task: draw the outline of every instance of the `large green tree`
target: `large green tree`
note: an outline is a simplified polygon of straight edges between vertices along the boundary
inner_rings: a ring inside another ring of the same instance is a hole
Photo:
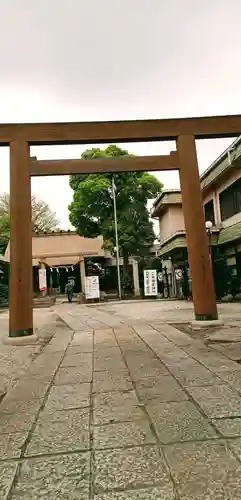
[[[59,222],[56,217],[56,213],[52,212],[49,206],[45,201],[39,200],[33,195],[31,199],[32,205],[32,220],[33,230],[38,232],[45,231],[50,231],[56,228]],[[10,196],[8,193],[4,193],[4,194],[0,196],[0,253],[4,253],[10,237]]]
[[[119,243],[121,253],[127,265],[129,255],[146,255],[155,238],[153,227],[147,207],[148,200],[153,199],[162,190],[162,185],[156,177],[146,172],[114,173],[114,180],[116,188],[116,201]],[[105,174],[75,174],[70,177],[70,185],[74,192],[72,202],[69,207],[69,218],[71,223],[76,229],[78,234],[87,237],[103,236],[106,246],[115,247],[115,238],[113,204],[109,191],[112,179],[112,173]],[[85,159],[107,158],[126,156],[134,156],[115,145],[111,145],[104,150],[97,148],[86,150],[80,158]]]

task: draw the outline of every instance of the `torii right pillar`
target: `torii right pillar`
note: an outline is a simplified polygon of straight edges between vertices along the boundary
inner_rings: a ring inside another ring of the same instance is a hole
[[[194,137],[190,135],[182,135],[177,138],[177,147],[179,166],[179,170],[186,235],[189,266],[191,272],[192,282],[192,292],[195,315],[195,319],[201,321],[210,321],[218,319],[218,315],[212,269],[212,265],[209,252],[204,216],[197,157],[195,141]]]

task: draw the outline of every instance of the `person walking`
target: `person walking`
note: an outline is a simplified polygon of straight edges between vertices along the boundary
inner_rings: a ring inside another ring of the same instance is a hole
[[[67,294],[69,304],[70,303],[72,303],[73,295],[74,286],[73,281],[68,281],[68,283],[66,285],[65,291]]]

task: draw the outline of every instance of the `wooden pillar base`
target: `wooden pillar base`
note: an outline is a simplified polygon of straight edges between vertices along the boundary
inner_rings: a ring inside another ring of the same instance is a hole
[[[18,337],[26,337],[34,334],[33,329],[34,328],[30,328],[26,329],[19,329],[12,331],[10,329],[9,333],[9,337],[13,338]]]
[[[220,327],[224,325],[224,324],[223,320],[217,319],[213,319],[211,320],[201,321],[195,320],[191,322],[191,326],[192,330],[199,330],[206,329],[210,327],[212,328],[215,327]]]
[[[195,317],[196,321],[210,321],[217,320],[218,318],[218,313],[216,312],[212,313],[204,314],[199,314],[195,313]]]
[[[34,334],[26,336],[20,336],[12,337],[8,336],[4,337],[2,341],[4,345],[17,346],[28,346],[32,345],[41,344],[41,339]]]

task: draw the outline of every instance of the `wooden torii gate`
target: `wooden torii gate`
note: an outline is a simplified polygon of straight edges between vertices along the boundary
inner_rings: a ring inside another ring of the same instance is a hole
[[[119,172],[130,171],[153,171],[173,169],[179,170],[187,243],[189,264],[192,278],[192,288],[195,316],[197,320],[217,320],[216,300],[206,233],[196,152],[195,139],[234,137],[241,134],[241,115],[194,118],[110,122],[18,124],[0,124],[0,146],[10,145],[10,193],[11,235],[10,262],[11,266],[10,285],[10,316],[9,337],[29,336],[33,334],[32,289],[32,239],[31,216],[31,176],[46,175],[64,175],[74,173]],[[176,140],[177,151],[164,156],[82,160],[30,161],[30,145],[85,144],[160,141]]]

